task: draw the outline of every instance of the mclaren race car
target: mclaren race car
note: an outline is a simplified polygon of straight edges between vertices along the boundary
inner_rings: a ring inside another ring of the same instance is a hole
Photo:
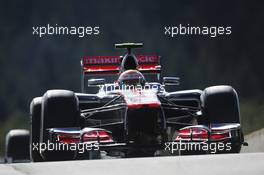
[[[131,49],[142,47],[142,43],[123,43],[115,44],[116,48],[123,48],[128,50],[124,56],[85,56],[81,58],[82,84],[82,93],[77,93],[67,90],[48,90],[43,96],[34,98],[30,106],[31,123],[30,140],[30,156],[32,161],[66,160],[83,159],[99,159],[105,157],[134,157],[168,155],[223,153],[239,153],[242,145],[245,144],[240,123],[240,112],[237,92],[231,86],[223,85],[209,87],[203,90],[196,89],[171,92],[166,91],[167,86],[175,86],[179,84],[179,77],[160,77],[161,72],[160,55],[134,55]]]

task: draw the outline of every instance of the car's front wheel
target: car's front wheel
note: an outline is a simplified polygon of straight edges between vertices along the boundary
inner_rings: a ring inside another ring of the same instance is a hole
[[[47,130],[49,128],[59,128],[76,127],[80,126],[79,123],[79,119],[80,117],[78,99],[74,93],[74,92],[66,90],[48,90],[43,96],[42,103],[40,136],[40,143],[45,144],[52,141],[49,137]],[[72,160],[75,156],[75,152],[70,150],[63,150],[46,150],[41,153],[45,160]]]
[[[237,123],[240,124],[240,112],[238,96],[236,91],[231,86],[227,86],[221,85],[223,86],[214,86],[206,88],[203,92],[201,96],[201,100],[203,113],[203,118],[204,119],[200,120],[200,124],[210,125],[211,124]],[[231,139],[231,150],[227,152],[234,153],[239,153],[241,149],[241,145],[244,140],[242,131],[238,132],[238,136]]]

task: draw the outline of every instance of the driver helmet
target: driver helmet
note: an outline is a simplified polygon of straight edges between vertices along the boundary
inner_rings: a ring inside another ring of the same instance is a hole
[[[118,81],[119,85],[135,85],[133,86],[139,85],[144,86],[146,81],[143,75],[143,74],[136,70],[127,70],[120,74],[119,79],[118,77]]]

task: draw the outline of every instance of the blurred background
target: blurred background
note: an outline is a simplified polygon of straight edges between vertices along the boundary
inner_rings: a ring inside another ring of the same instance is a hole
[[[5,135],[12,128],[29,128],[29,104],[34,97],[41,96],[49,89],[59,88],[80,91],[80,70],[79,59],[85,55],[102,55],[123,54],[121,50],[114,50],[114,43],[125,42],[144,42],[144,48],[136,51],[139,53],[157,53],[162,56],[163,75],[181,77],[181,84],[177,89],[192,89],[197,88],[202,89],[212,85],[229,84],[237,90],[240,98],[242,125],[245,134],[264,127],[264,80],[263,57],[264,47],[263,38],[264,16],[263,5],[261,1],[202,1],[198,2],[194,0],[182,1],[145,1],[135,0],[128,2],[122,0],[110,1],[56,1],[48,0],[39,2],[35,0],[0,0],[0,142],[0,155],[3,155]],[[164,35],[164,26],[177,26],[180,24],[194,26],[232,26],[232,35],[213,38],[207,36],[177,36],[173,38]],[[62,26],[100,26],[100,35],[83,37],[62,35],[38,37],[32,34],[32,26],[48,26],[46,24]]]

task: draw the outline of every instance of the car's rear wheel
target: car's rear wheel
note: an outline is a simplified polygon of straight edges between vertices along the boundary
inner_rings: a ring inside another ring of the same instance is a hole
[[[29,131],[24,129],[15,129],[10,131],[9,131],[7,135],[6,136],[6,145],[5,158],[7,162],[16,162],[28,160],[30,159],[29,150]]]
[[[49,139],[49,135],[47,131],[48,128],[59,128],[76,127],[80,126],[79,121],[80,116],[79,109],[78,99],[75,94],[71,91],[65,90],[48,90],[44,95],[42,101],[41,121],[40,138],[41,143],[53,142]],[[75,156],[75,152],[67,150],[57,150],[47,151],[47,150],[41,153],[45,160],[72,160]]]
[[[204,124],[208,125],[212,123],[240,123],[240,112],[238,96],[235,90],[230,86],[211,86],[213,87],[209,87],[204,90],[202,96],[201,94],[201,98],[203,113],[203,118],[204,119],[200,120],[200,124]],[[241,130],[239,137],[232,141],[231,146],[231,150],[227,152],[230,152],[235,153],[239,153],[241,149],[241,144],[243,141],[243,135]]]
[[[40,134],[40,126],[41,112],[41,108],[42,98],[41,97],[37,97],[33,99],[30,105],[30,119],[31,123],[30,142],[30,155],[31,161],[35,162],[39,162],[43,161],[43,159],[40,154],[39,148]]]

